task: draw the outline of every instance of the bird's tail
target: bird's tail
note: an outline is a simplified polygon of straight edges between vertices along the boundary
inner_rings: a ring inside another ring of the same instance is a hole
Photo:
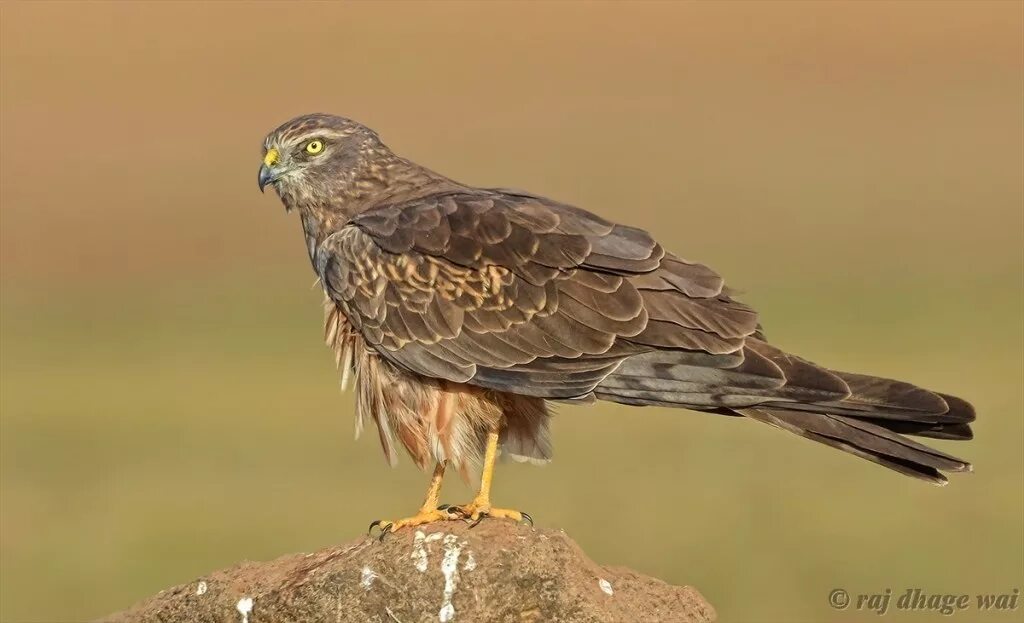
[[[863,458],[906,475],[925,480],[938,485],[944,485],[948,482],[943,472],[962,472],[973,470],[969,462],[904,437],[900,432],[947,439],[971,439],[972,434],[968,424],[936,424],[926,428],[914,422],[888,418],[863,418],[802,410],[760,407],[736,410],[741,414]]]
[[[970,424],[975,418],[974,408],[962,399],[924,389],[902,381],[829,370],[783,352],[759,340],[748,340],[741,364],[709,369],[707,361],[673,363],[665,352],[628,360],[596,389],[597,397],[622,403],[676,406],[749,417],[866,459],[896,471],[940,485],[948,483],[942,472],[972,471],[968,462],[904,437],[908,435],[953,440],[972,439]]]

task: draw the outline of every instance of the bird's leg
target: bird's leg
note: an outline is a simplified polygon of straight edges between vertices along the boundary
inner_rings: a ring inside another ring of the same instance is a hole
[[[485,517],[507,518],[517,521],[526,521],[533,525],[532,518],[526,513],[515,510],[491,507],[490,492],[497,455],[499,436],[499,431],[496,426],[488,434],[481,478],[480,488],[473,501],[466,505],[449,507],[448,511],[457,514],[470,521],[475,525]]]
[[[379,527],[381,532],[380,538],[401,528],[420,525],[436,521],[452,519],[453,517],[448,511],[438,508],[439,495],[446,467],[446,461],[441,461],[436,464],[424,502],[415,516],[392,521],[377,520],[370,524],[370,532],[375,527]]]

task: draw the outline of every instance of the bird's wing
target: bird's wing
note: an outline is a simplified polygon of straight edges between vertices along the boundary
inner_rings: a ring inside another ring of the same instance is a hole
[[[586,211],[538,197],[510,191],[475,191],[436,195],[364,212],[323,242],[316,254],[316,265],[326,291],[371,346],[392,363],[424,376],[546,398],[563,399],[586,396],[628,356],[669,349],[693,360],[732,368],[742,363],[744,339],[758,331],[756,312],[728,297],[720,277],[706,267],[667,254],[647,232],[606,221]]]
[[[744,416],[778,426],[901,472],[939,484],[947,482],[941,471],[969,471],[969,463],[901,437],[905,434],[951,439],[970,439],[974,409],[964,401],[898,381],[828,370],[765,343],[754,310],[730,298],[721,278],[706,267],[667,254],[646,232],[609,222],[580,209],[513,191],[467,191],[433,196],[364,212],[323,242],[316,255],[317,268],[327,292],[373,349],[392,363],[423,376],[547,399],[597,398],[626,404],[682,407]]]

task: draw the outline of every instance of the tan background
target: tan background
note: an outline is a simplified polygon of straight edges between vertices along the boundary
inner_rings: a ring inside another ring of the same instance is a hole
[[[116,610],[149,593],[243,559],[263,559],[350,540],[373,518],[402,515],[418,504],[426,478],[405,462],[387,470],[373,438],[352,442],[352,396],[339,396],[329,353],[320,344],[320,300],[293,215],[255,187],[261,137],[290,116],[315,110],[347,114],[376,128],[394,149],[463,181],[531,189],[655,231],[668,248],[716,267],[760,309],[773,341],[829,366],[896,376],[964,396],[978,406],[977,441],[942,445],[976,462],[977,470],[941,490],[753,422],[658,409],[562,408],[555,424],[556,462],[545,468],[512,465],[497,473],[497,502],[530,511],[542,525],[563,527],[596,559],[699,587],[727,621],[864,621],[876,615],[829,609],[828,591],[1005,592],[1024,585],[1024,418],[1022,414],[1024,5],[1017,2],[927,3],[478,4],[44,3],[0,5],[2,152],[0,282],[2,286],[2,524],[0,612],[4,621],[80,620]],[[959,620],[1020,620],[1018,613],[961,615]],[[463,502],[469,490],[453,480],[444,499]],[[927,613],[889,613],[897,621],[933,620]]]

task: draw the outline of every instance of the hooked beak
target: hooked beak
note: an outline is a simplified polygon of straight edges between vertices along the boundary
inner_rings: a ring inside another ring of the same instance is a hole
[[[279,151],[275,148],[270,148],[265,155],[263,163],[260,168],[258,178],[259,187],[261,192],[264,192],[264,188],[269,184],[273,184],[277,180],[279,172],[273,167],[279,161]]]
[[[258,181],[260,191],[264,193],[264,189],[268,184],[272,184],[277,180],[277,175],[275,171],[265,165],[262,165],[259,170]]]

